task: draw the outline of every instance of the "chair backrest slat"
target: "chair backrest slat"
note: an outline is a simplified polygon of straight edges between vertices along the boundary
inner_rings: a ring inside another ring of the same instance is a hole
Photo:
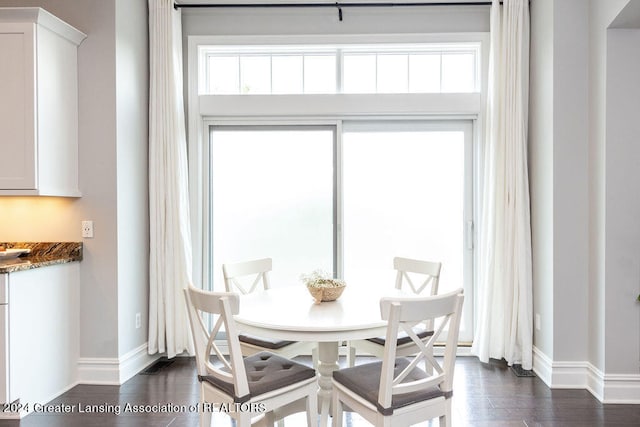
[[[426,261],[399,257],[395,257],[393,261],[394,268],[397,272],[396,277],[396,288],[401,290],[405,281],[415,294],[422,294],[426,288],[430,286],[429,295],[436,295],[438,290],[439,279],[441,268],[441,263],[437,262]],[[421,285],[415,285],[410,274],[424,276]]]
[[[435,276],[439,276],[441,268],[441,263],[400,257],[394,257],[394,269],[401,271],[407,271],[425,275]]]
[[[401,290],[405,282],[414,294],[421,295],[436,295],[438,292],[439,280],[442,264],[439,262],[435,262],[398,257],[395,257],[393,261],[394,267],[397,271],[395,287]],[[427,330],[433,329],[433,323],[432,319],[426,319],[422,322]],[[422,279],[422,283],[418,285],[414,284],[414,280]],[[428,292],[425,290],[429,288]]]
[[[396,279],[396,288],[401,290],[405,281],[415,294],[422,294],[425,289],[430,286],[430,290],[429,295],[437,295],[439,278],[441,269],[441,263],[437,262],[426,261],[399,257],[395,257],[393,261],[394,268],[397,272]],[[417,279],[419,275],[423,280],[419,287],[414,284],[411,274]]]
[[[255,292],[261,284],[263,289],[270,289],[269,274],[272,269],[272,258],[266,258],[251,261],[228,264],[223,264],[223,271],[225,286],[227,292],[232,292],[236,291],[245,294]]]

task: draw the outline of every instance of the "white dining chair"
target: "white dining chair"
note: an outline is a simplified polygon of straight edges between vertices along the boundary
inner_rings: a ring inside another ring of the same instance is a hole
[[[263,352],[244,358],[241,353],[234,316],[239,311],[239,297],[236,293],[203,291],[190,285],[184,292],[195,349],[198,378],[201,386],[199,410],[201,427],[210,427],[212,412],[224,412],[234,419],[237,427],[249,427],[258,416],[264,417],[260,420],[270,427],[277,420],[291,413],[306,409],[308,426],[317,427],[317,383],[315,370],[304,365],[268,352]],[[223,353],[216,343],[216,338],[221,328],[224,328],[228,350],[228,356]],[[208,314],[213,315],[213,328],[209,328],[203,316]],[[221,405],[225,405],[226,410],[221,410]]]
[[[421,296],[432,296],[437,294],[442,263],[397,257],[393,261],[394,268],[397,272],[396,276],[395,287],[400,290],[408,290],[412,293]],[[370,354],[379,358],[383,357],[385,342],[385,337],[377,337],[369,339],[353,341],[349,343],[351,353],[348,362],[349,367],[354,366],[355,354],[360,353]],[[397,338],[397,352],[399,356],[407,356],[417,352],[418,348],[407,335],[402,335]],[[433,320],[427,319],[414,330],[421,339],[426,340],[433,334]]]
[[[382,319],[388,322],[383,359],[380,361],[334,371],[332,381],[333,427],[342,427],[343,410],[354,411],[376,426],[407,426],[439,416],[441,426],[451,426],[453,385],[453,380],[461,313],[464,298],[462,288],[453,292],[436,296],[412,298],[382,298],[380,304]],[[406,334],[421,351],[410,358],[398,357],[396,339],[400,333]],[[427,343],[416,335],[413,328],[427,318],[439,320],[438,327]],[[429,350],[433,343],[441,334],[446,329],[447,334],[443,361],[441,366]],[[433,373],[429,374],[419,367],[422,360],[426,360],[432,368]]]
[[[223,264],[223,273],[226,292],[238,292],[244,295],[263,289],[270,289],[269,273],[272,269],[272,258],[265,258],[243,262]],[[251,355],[263,351],[269,351],[284,357],[289,358],[301,355],[312,355],[313,366],[317,368],[317,353],[316,344],[311,342],[303,342],[275,339],[240,333],[239,338],[243,355]]]

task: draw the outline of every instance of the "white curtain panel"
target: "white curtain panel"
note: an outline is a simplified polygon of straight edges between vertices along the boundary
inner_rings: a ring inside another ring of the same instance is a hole
[[[191,280],[192,261],[188,195],[188,177],[183,96],[181,30],[180,13],[173,8],[173,0],[149,0],[150,83],[149,134],[150,267],[149,333],[148,350],[150,354],[160,352],[172,357],[186,350],[192,353],[192,349],[183,290]]]
[[[523,369],[532,370],[532,278],[530,212],[527,158],[528,73],[529,21],[528,0],[504,0],[503,5],[497,0],[493,0],[491,8],[491,37],[487,110],[486,143],[484,155],[479,253],[479,290],[480,300],[478,318],[472,351],[485,363],[491,358],[504,359],[510,364],[521,364]]]

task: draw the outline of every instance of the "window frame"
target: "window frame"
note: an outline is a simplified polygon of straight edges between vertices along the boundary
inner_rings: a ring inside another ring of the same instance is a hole
[[[207,219],[204,213],[210,207],[205,184],[209,177],[204,175],[206,170],[208,127],[213,124],[244,125],[335,125],[340,135],[341,120],[471,120],[473,132],[473,225],[479,222],[477,207],[481,198],[482,159],[483,155],[487,83],[489,34],[482,32],[463,33],[347,35],[227,36],[188,36],[186,64],[187,112],[190,196],[193,254],[193,280],[197,287],[210,282],[209,275],[216,273],[208,271],[205,264],[210,255],[204,233]],[[205,45],[227,45],[232,47],[247,45],[361,44],[394,43],[433,43],[476,42],[480,44],[479,76],[479,92],[471,93],[334,94],[268,95],[200,95],[198,86],[204,70],[199,60],[199,47]],[[472,281],[477,284],[477,256],[473,256]],[[471,227],[468,244],[475,247],[476,230]],[[478,298],[472,297],[466,302],[473,305],[473,313],[477,312]]]

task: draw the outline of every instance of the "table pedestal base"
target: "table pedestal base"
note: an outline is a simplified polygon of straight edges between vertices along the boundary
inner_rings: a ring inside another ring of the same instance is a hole
[[[320,426],[327,426],[329,420],[332,391],[332,372],[339,369],[338,358],[338,347],[339,343],[337,342],[318,342],[318,371],[319,375],[318,380],[320,389],[318,393],[320,414],[321,416]]]

